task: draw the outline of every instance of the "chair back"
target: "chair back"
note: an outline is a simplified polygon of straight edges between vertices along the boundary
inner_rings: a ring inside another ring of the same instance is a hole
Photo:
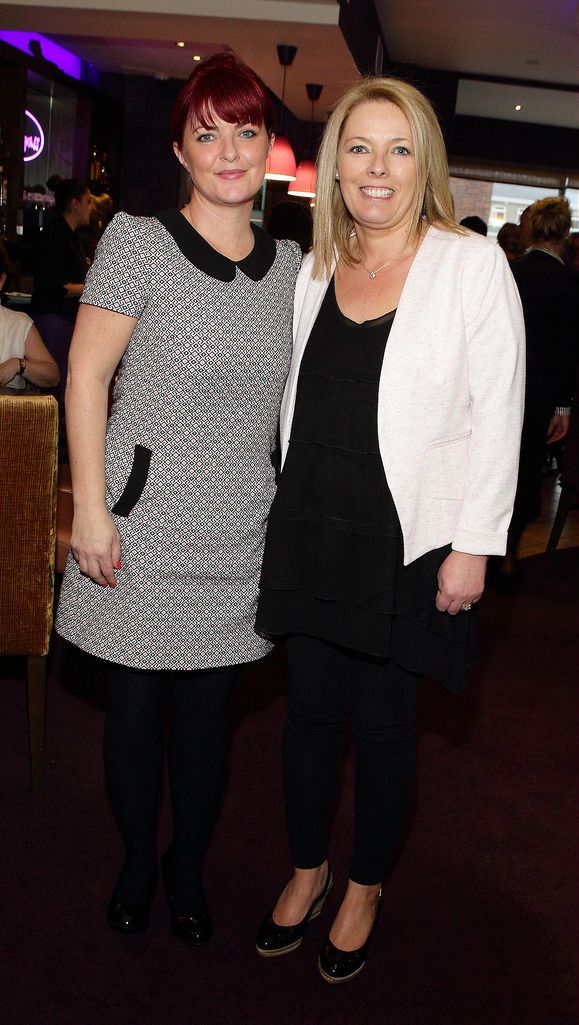
[[[40,395],[12,396],[0,395],[0,655],[45,655],[48,651],[53,616],[58,422],[58,404],[52,396]]]

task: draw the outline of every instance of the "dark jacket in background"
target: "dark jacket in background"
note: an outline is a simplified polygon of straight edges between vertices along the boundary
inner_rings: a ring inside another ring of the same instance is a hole
[[[547,433],[550,420],[557,406],[570,407],[574,393],[579,346],[579,277],[553,256],[541,250],[531,250],[525,257],[511,265],[521,298],[525,322],[527,363],[524,418],[516,496],[509,534],[509,550],[515,551],[526,525],[541,512],[541,475],[547,449]]]
[[[543,251],[533,250],[511,266],[521,297],[525,322],[527,358],[527,396],[529,401],[538,404],[550,420],[556,406],[569,406],[574,394],[576,369],[579,349],[579,279],[576,273],[570,270],[554,257]]]
[[[41,234],[38,240],[34,255],[34,282],[32,298],[32,313],[50,313],[57,314],[74,323],[78,307],[78,299],[64,297],[66,283],[83,284],[88,270],[88,263],[78,235],[71,229],[64,218],[59,213]]]

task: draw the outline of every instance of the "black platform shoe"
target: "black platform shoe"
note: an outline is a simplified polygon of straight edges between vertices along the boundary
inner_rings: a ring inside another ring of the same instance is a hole
[[[107,920],[110,927],[118,931],[128,934],[142,932],[148,928],[149,922],[150,901],[137,903],[125,903],[112,898],[109,904],[107,914]]]
[[[348,981],[360,973],[366,963],[369,945],[376,924],[379,905],[382,895],[382,890],[380,890],[376,901],[376,915],[368,937],[364,945],[354,951],[344,951],[336,947],[328,937],[323,943],[318,962],[318,968],[322,977],[326,982],[334,984]]]
[[[170,860],[169,852],[165,852],[161,863],[163,880],[171,918],[171,930],[174,937],[185,943],[195,946],[201,946],[208,942],[212,935],[212,920],[202,892],[198,896],[195,909],[188,913],[180,914],[177,908],[174,882]]]
[[[328,866],[328,871],[324,887],[319,896],[314,899],[303,919],[297,924],[290,926],[278,925],[273,919],[273,913],[269,914],[263,921],[258,931],[256,942],[256,948],[259,955],[266,957],[278,956],[291,952],[301,944],[308,923],[320,915],[333,883],[332,874]]]

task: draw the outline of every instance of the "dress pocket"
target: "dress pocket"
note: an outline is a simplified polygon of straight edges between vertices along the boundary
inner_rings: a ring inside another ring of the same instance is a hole
[[[121,495],[112,508],[112,513],[122,517],[128,517],[141,497],[146,484],[152,455],[152,450],[141,445],[137,444],[134,449],[133,461],[128,479]]]

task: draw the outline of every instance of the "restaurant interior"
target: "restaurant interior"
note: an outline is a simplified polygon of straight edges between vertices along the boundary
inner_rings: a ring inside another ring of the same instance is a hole
[[[103,712],[99,672],[86,656],[55,637],[52,622],[70,539],[72,496],[65,432],[53,402],[45,417],[13,414],[37,388],[2,406],[9,389],[0,387],[0,641],[2,778],[5,974],[0,1021],[6,1025],[572,1025],[577,1015],[575,970],[576,844],[575,840],[577,587],[579,516],[576,487],[561,483],[562,450],[545,456],[541,512],[521,541],[522,587],[485,594],[480,616],[486,647],[468,690],[458,699],[426,683],[420,712],[418,797],[405,850],[397,859],[369,970],[339,997],[299,960],[255,958],[254,933],[262,911],[287,869],[279,756],[286,668],[280,650],[249,669],[236,701],[234,738],[227,785],[210,850],[207,882],[219,927],[217,940],[204,951],[186,950],[171,940],[160,895],[154,906],[150,933],[126,938],[107,930],[104,908],[121,847],[107,805],[100,758]],[[315,158],[323,126],[334,103],[360,75],[384,74],[412,82],[429,97],[438,115],[446,144],[457,220],[473,214],[485,221],[490,239],[539,197],[564,196],[570,203],[573,232],[579,232],[579,7],[571,0],[444,0],[163,0],[162,9],[152,0],[68,0],[0,3],[0,239],[11,269],[1,303],[27,313],[34,285],[34,250],[55,205],[51,176],[81,179],[92,191],[95,243],[115,211],[146,216],[187,201],[188,179],[173,153],[169,119],[176,96],[196,63],[227,48],[255,69],[270,91],[282,146],[272,154],[265,182],[255,199],[252,220],[266,229],[275,206],[286,200],[307,208],[315,204]],[[335,864],[345,863],[351,812],[353,757],[348,742],[343,799],[335,812]],[[304,946],[312,953],[323,932],[316,925]],[[168,830],[166,783],[160,814],[161,832]]]

